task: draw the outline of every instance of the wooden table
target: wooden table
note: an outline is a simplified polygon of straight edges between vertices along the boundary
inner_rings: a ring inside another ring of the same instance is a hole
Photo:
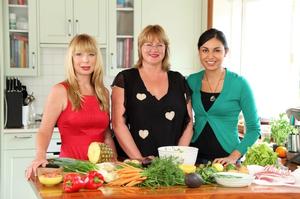
[[[105,186],[98,190],[81,190],[80,192],[70,193],[64,193],[62,190],[62,184],[51,187],[47,187],[40,184],[38,180],[32,179],[30,182],[38,198],[43,199],[77,199],[81,198],[96,199],[106,198],[119,199],[123,198],[130,199],[148,199],[152,198],[175,199],[195,199],[199,198],[204,199],[233,199],[237,198],[250,199],[280,199],[284,198],[293,199],[300,199],[300,188],[277,186],[264,186],[252,185],[248,187],[238,188],[228,188],[215,185],[203,185],[198,188],[188,188],[184,186],[168,187],[157,189],[130,187],[131,188],[123,187],[111,187]]]
[[[229,188],[216,185],[203,185],[198,188],[187,188],[186,186],[166,187],[158,189],[131,187],[113,187],[105,186],[98,190],[81,190],[80,192],[70,193],[64,193],[61,184],[51,187],[42,186],[36,177],[29,181],[39,199],[77,199],[81,198],[96,199],[106,198],[119,199],[148,199],[152,198],[171,199],[233,199],[281,199],[285,198],[292,199],[300,199],[300,188],[281,186],[265,186],[253,185],[241,188]],[[286,161],[294,154],[289,154],[287,159],[282,159],[282,161],[288,168],[292,170],[296,169],[297,165]]]

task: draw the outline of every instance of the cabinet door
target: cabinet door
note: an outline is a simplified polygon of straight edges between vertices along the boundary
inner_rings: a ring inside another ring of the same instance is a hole
[[[3,154],[4,154],[3,162],[4,166],[3,171],[4,169],[4,176],[2,176],[3,181],[1,182],[5,182],[2,190],[3,192],[3,198],[8,199],[18,199],[22,198],[31,199],[35,199],[36,197],[29,183],[25,177],[25,170],[26,168],[34,158],[35,156],[35,150],[5,150]]]
[[[198,57],[197,44],[202,28],[202,17],[203,1],[195,0],[181,1],[183,0],[143,0],[141,14],[142,12],[142,28],[150,24],[158,24],[162,26],[165,30],[169,38],[170,42],[170,55],[171,69],[174,70],[180,71],[182,74],[187,75],[197,70],[198,62]]]
[[[109,2],[109,31],[110,35],[109,42],[109,58],[108,75],[114,76],[123,69],[130,68],[134,65],[137,57],[137,52],[136,48],[137,42],[137,36],[140,30],[140,11],[141,1],[131,0],[114,0]]]
[[[74,35],[82,33],[86,33],[91,35],[95,37],[100,44],[106,44],[107,26],[106,27],[107,21],[107,0],[89,0],[88,2],[85,0],[75,0],[74,3]]]
[[[37,36],[36,31],[37,29],[36,0],[20,1],[17,2],[6,0],[4,9],[5,29],[5,55],[6,75],[11,76],[33,76],[37,75],[38,69],[38,59]]]
[[[85,33],[95,36],[97,40],[100,44],[106,44],[107,30],[106,26],[107,22],[107,0],[89,0],[88,2],[84,0],[39,0],[39,20],[40,34],[40,43],[45,44],[68,44],[70,41],[76,34]]]
[[[68,43],[73,36],[73,0],[39,0],[39,22],[40,42],[45,44],[50,43],[50,44],[55,43]]]

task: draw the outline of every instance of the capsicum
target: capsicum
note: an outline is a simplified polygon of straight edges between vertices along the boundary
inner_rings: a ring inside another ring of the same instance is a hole
[[[82,188],[84,188],[85,184],[85,183],[82,179],[80,175],[81,174],[75,173],[69,173],[64,176],[63,186],[63,190],[66,192],[76,192],[80,190]]]
[[[85,188],[90,189],[96,189],[102,186],[104,182],[104,178],[103,178],[102,174],[96,171],[90,171],[87,175],[85,181]]]

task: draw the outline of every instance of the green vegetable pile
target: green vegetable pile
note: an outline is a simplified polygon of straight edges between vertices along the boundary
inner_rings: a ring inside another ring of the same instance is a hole
[[[172,157],[167,157],[169,158],[155,158],[152,162],[148,167],[144,169],[143,174],[145,176],[147,176],[147,179],[139,185],[142,186],[156,188],[163,186],[184,185],[184,178],[185,176],[182,170],[177,165]]]
[[[98,169],[97,165],[94,164],[88,161],[84,161],[70,158],[52,158],[54,159],[50,159],[47,161],[51,164],[54,164],[63,167],[64,171],[67,172],[75,172],[85,174],[89,172],[89,171],[96,170]]]
[[[256,144],[249,148],[245,156],[245,160],[243,163],[243,165],[258,165],[262,166],[271,165],[278,166],[277,153],[274,152],[271,147],[270,147],[265,143],[259,143],[261,144]]]
[[[214,174],[218,172],[212,165],[213,164],[209,162],[208,164],[201,164],[197,167],[196,172],[197,173],[201,176],[205,184],[212,184],[216,182],[214,176]]]

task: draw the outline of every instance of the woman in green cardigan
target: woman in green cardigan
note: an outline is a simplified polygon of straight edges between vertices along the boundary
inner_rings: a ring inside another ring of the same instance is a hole
[[[223,61],[227,54],[229,49],[226,40],[225,35],[221,31],[214,29],[209,29],[202,34],[198,41],[198,50],[201,63],[205,70],[190,75],[187,80],[192,92],[192,104],[194,112],[195,121],[194,126],[194,133],[191,145],[197,147],[199,150],[197,159],[197,163],[206,163],[209,161],[226,165],[230,163],[236,163],[247,150],[258,138],[260,134],[260,123],[252,91],[249,85],[245,79],[237,74],[228,70],[223,65]],[[238,118],[241,111],[245,119],[246,131],[244,138],[240,140],[238,134]]]

